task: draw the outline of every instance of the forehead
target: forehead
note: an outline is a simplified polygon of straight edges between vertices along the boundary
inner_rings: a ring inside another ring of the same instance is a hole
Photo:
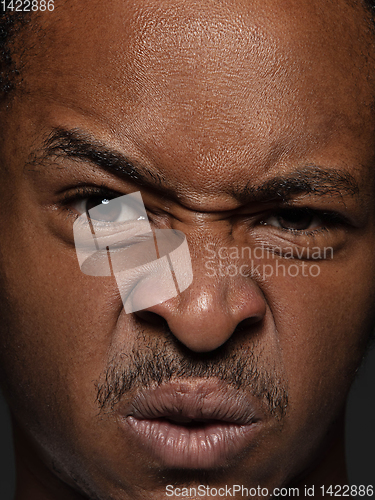
[[[164,165],[173,165],[173,175],[195,166],[196,181],[202,180],[202,189],[213,168],[225,177],[239,161],[263,169],[285,155],[298,157],[309,152],[316,154],[341,137],[341,146],[354,156],[369,143],[372,132],[372,76],[368,62],[371,57],[370,31],[363,11],[343,1],[334,5],[330,2],[293,0],[276,2],[269,0],[249,2],[242,0],[177,2],[168,0],[130,2],[115,0],[110,4],[98,1],[82,2],[62,2],[54,13],[46,13],[38,20],[42,30],[36,30],[34,48],[30,47],[24,82],[29,91],[27,104],[33,116],[37,116],[41,125],[80,127],[110,139],[112,145],[126,147],[131,153]],[[358,163],[358,159],[348,157],[344,161]]]
[[[136,2],[113,0],[110,8],[102,1],[79,2],[65,1],[57,5],[56,12],[41,14],[39,23],[42,28],[36,41],[36,54],[39,61],[39,77],[49,74],[55,65],[55,76],[59,82],[57,66],[73,69],[78,76],[84,72],[98,80],[98,69],[111,80],[115,76],[113,83],[137,93],[131,83],[151,85],[161,75],[168,76],[168,81],[163,81],[165,91],[169,88],[176,92],[175,84],[190,76],[189,84],[203,90],[207,82],[221,82],[224,87],[245,76],[249,85],[242,89],[246,94],[255,82],[293,77],[294,89],[297,79],[309,79],[311,88],[341,76],[341,80],[350,81],[349,69],[357,78],[368,61],[369,32],[363,9],[350,7],[342,0],[333,5],[328,1],[293,0],[276,2],[269,0],[249,2],[242,0],[215,1],[211,0],[178,2],[170,0],[140,0]]]

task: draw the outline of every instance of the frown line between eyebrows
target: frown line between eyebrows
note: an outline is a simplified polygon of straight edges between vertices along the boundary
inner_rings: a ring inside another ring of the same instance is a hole
[[[140,186],[173,194],[173,189],[162,176],[143,166],[137,165],[126,157],[123,153],[112,149],[101,142],[93,139],[91,135],[78,129],[69,130],[62,128],[55,128],[45,141],[42,149],[32,153],[29,165],[35,165],[42,166],[52,159],[65,158],[91,163],[122,178],[134,182]],[[356,197],[359,192],[359,187],[355,177],[339,168],[327,168],[310,164],[296,169],[291,172],[268,179],[261,184],[255,185],[254,181],[248,183],[244,189],[233,190],[233,198],[239,200],[242,204],[276,201],[284,202],[289,200],[294,196],[303,194],[324,195],[343,198],[345,196]]]

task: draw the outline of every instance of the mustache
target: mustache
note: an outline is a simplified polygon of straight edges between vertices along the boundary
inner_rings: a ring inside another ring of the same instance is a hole
[[[143,338],[142,342],[138,341],[132,348],[130,352],[121,352],[115,355],[108,364],[107,368],[96,383],[97,391],[96,399],[100,412],[113,410],[123,397],[130,394],[135,390],[149,388],[162,385],[172,381],[191,379],[215,379],[239,390],[249,393],[260,401],[267,413],[280,421],[285,414],[288,406],[288,394],[285,380],[277,373],[276,369],[264,360],[261,352],[256,355],[256,342],[247,347],[235,345],[232,341],[210,353],[194,353],[181,345],[177,345],[177,341],[169,335],[165,338]]]

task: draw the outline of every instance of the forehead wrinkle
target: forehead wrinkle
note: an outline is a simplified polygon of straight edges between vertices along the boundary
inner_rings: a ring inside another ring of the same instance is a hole
[[[146,68],[144,63],[148,52],[150,56],[147,61],[147,65],[152,73],[153,65],[158,64],[159,56],[166,52],[165,47],[169,46],[179,50],[171,50],[175,53],[184,48],[184,39],[186,43],[186,54],[190,51],[192,64],[198,59],[194,50],[207,50],[210,54],[210,40],[214,40],[213,46],[219,46],[226,52],[228,45],[228,38],[233,40],[235,47],[246,46],[249,52],[255,47],[261,45],[264,35],[259,27],[259,14],[256,8],[250,9],[246,2],[221,1],[214,10],[215,2],[189,2],[196,7],[193,14],[188,7],[171,2],[140,2],[123,10],[118,17],[123,24],[123,36],[126,40],[125,50],[118,50],[121,43],[123,39],[116,40],[117,50],[112,50],[106,57],[109,64],[124,61],[130,52],[133,61],[127,62],[131,65],[136,65],[140,79],[144,80]],[[48,16],[44,16],[43,23],[49,28],[59,45],[64,40],[64,54],[74,49],[71,55],[77,52],[75,47],[69,47],[69,39],[72,32],[70,18],[64,19],[62,8],[57,21],[49,21]],[[225,67],[226,63],[224,58],[220,56],[217,60],[218,67]],[[96,54],[102,50],[98,46],[96,51],[92,50],[91,57],[96,63]],[[274,29],[275,14],[270,14],[271,20],[271,28]],[[287,39],[292,37],[293,30],[283,34]],[[81,46],[87,43],[92,44],[90,34]],[[101,37],[100,29],[105,28],[98,25],[96,32]],[[199,43],[202,33],[206,34],[204,40]],[[310,31],[308,25],[304,28],[303,33]],[[93,64],[92,68],[97,74],[97,65]],[[228,60],[234,60],[232,51]],[[192,48],[193,39],[198,47]],[[119,80],[125,76],[127,83],[129,79],[124,73]],[[111,40],[111,48],[114,49],[114,40]],[[267,38],[269,44],[270,33],[268,29]],[[202,69],[207,69],[207,59]],[[62,33],[56,35],[58,28]],[[43,29],[43,35],[49,30]],[[269,45],[264,51],[270,51]],[[65,11],[70,12],[66,5]],[[44,42],[38,40],[38,45]],[[297,36],[301,35],[300,28]],[[289,2],[292,7],[294,2]],[[47,48],[45,43],[43,50]],[[284,65],[278,65],[280,69]]]
[[[107,54],[107,63],[109,65],[129,59],[125,65],[125,71],[118,76],[118,84],[122,79],[122,84],[120,89],[122,96],[138,93],[146,94],[150,94],[149,90],[154,91],[154,101],[153,105],[156,107],[155,101],[165,101],[170,98],[172,105],[175,104],[177,93],[182,97],[183,92],[179,92],[178,81],[174,81],[170,74],[166,73],[166,78],[161,78],[159,82],[161,88],[156,90],[154,86],[153,73],[157,66],[162,67],[168,54],[166,42],[170,44],[175,41],[175,45],[171,47],[179,50],[172,50],[174,57],[178,57],[177,53],[182,49],[180,39],[186,37],[180,33],[185,33],[194,38],[202,51],[206,50],[206,43],[199,43],[199,33],[190,27],[198,23],[195,19],[189,18],[188,14],[182,19],[177,18],[176,12],[181,13],[182,6],[176,7],[176,4],[172,2],[163,2],[163,9],[158,2],[138,2],[132,15],[130,8],[128,13],[123,13],[124,20],[122,21],[124,25],[123,32],[127,32],[123,36],[126,40],[126,44],[119,50],[112,51],[112,55]],[[246,24],[243,19],[244,15],[238,12],[236,11],[241,9],[234,9],[236,13],[230,12],[227,17],[225,26],[222,20],[216,20],[213,14],[210,19],[205,20],[206,25],[201,29],[210,36],[211,32],[219,32],[218,41],[215,46],[219,44],[225,52],[230,44],[224,42],[221,38],[226,37],[233,40],[235,47],[246,46],[250,52],[255,47],[263,44],[263,36],[257,26]],[[204,97],[205,90],[204,72],[207,72],[207,64],[202,64],[202,73],[199,78],[193,75],[187,84],[193,83],[197,86],[191,90],[192,98],[189,105],[189,98],[185,103],[188,108],[187,116],[192,109],[200,104],[194,99],[194,95],[198,89]],[[270,46],[263,49],[269,56],[267,62],[268,71],[274,71],[275,76],[285,71],[285,64],[277,63],[277,59],[273,53],[269,54]],[[225,69],[226,63],[225,58],[217,58],[217,65],[221,67],[222,73],[226,73],[232,77],[237,78],[241,67],[238,65],[235,72]],[[229,6],[234,5],[240,5],[244,2],[220,2],[220,6],[217,10],[223,18],[225,11],[230,11]],[[205,8],[198,7],[196,16],[202,18],[207,17],[209,12],[208,5],[213,5],[212,2],[202,2]],[[197,48],[193,48],[189,42],[184,53],[190,53],[190,61],[197,61],[196,53],[193,51]],[[221,96],[225,95],[225,87],[215,89],[211,84],[210,91],[213,97],[215,97],[215,92]],[[251,84],[247,86],[243,84],[242,89],[237,89],[240,95],[242,93],[243,97],[248,97],[249,91]],[[174,16],[175,20],[169,20],[167,15],[174,6]],[[174,30],[168,34],[168,30],[161,28],[166,28],[170,29],[173,22],[175,23]],[[91,64],[92,68],[97,75],[97,64]],[[177,65],[171,65],[170,71],[177,71]],[[139,79],[135,90],[134,85],[135,81],[131,82],[132,78]],[[282,99],[286,99],[285,92],[288,90],[284,87],[283,92]],[[76,53],[76,47],[71,47],[66,50],[67,44],[65,43],[65,51],[75,49]],[[233,60],[234,51],[231,51],[229,60]],[[129,69],[132,65],[135,70],[129,75]],[[85,78],[90,79],[93,77],[88,73]],[[268,45],[270,42],[270,37],[268,32],[267,37]],[[181,90],[186,92],[186,87],[181,86]],[[220,107],[225,102],[220,102],[216,108]],[[94,63],[96,60],[96,55],[92,54]],[[69,38],[70,32],[66,31],[66,37]],[[111,48],[114,48],[114,43],[111,39]],[[121,44],[122,39],[119,39],[116,43]],[[230,109],[226,109],[223,113],[228,113]],[[152,80],[150,89],[150,81],[147,83],[147,79]],[[274,61],[274,69],[272,69],[272,61]],[[208,47],[208,57],[210,54],[209,45]],[[131,27],[130,33],[126,28]],[[234,17],[236,21],[229,21]],[[187,57],[187,65],[188,67],[189,57]],[[265,95],[267,88],[265,88],[263,94]],[[237,29],[230,30],[231,26]],[[202,63],[208,62],[203,59]],[[251,33],[255,33],[252,38]],[[86,39],[84,44],[88,43]],[[211,107],[214,108],[214,102]],[[194,3],[199,6],[198,2]],[[102,50],[99,48],[98,53]],[[217,26],[215,30],[215,22]],[[65,26],[64,30],[68,30]],[[86,38],[90,39],[90,35]],[[237,104],[233,108],[237,108]],[[207,105],[207,98],[205,102]]]
[[[226,121],[225,123],[220,121],[219,125],[222,125],[223,132],[224,134],[224,127],[225,125],[227,131],[229,127],[230,128],[233,128],[232,133],[235,134],[236,130],[236,125],[241,121],[242,115],[238,120],[238,115],[234,116],[234,117],[237,121],[233,121],[232,119],[232,122]],[[255,125],[250,126],[249,124],[248,128],[250,132],[250,133],[257,127],[259,128],[257,129],[260,133],[264,132],[264,130],[260,130],[261,124],[262,123],[264,123],[264,116],[260,116],[259,123],[255,123]],[[192,116],[187,111],[186,116],[186,124],[191,126],[189,130],[194,129],[194,124],[192,120],[191,121]],[[176,124],[175,115],[171,115],[171,131],[173,134],[173,127],[176,131]],[[146,94],[146,98],[147,98],[147,94],[149,94],[148,89],[141,85],[142,89],[141,90]],[[215,134],[214,135],[214,141],[218,141],[218,130],[214,129]],[[192,107],[194,107],[197,109],[198,104],[197,101],[192,100]],[[210,124],[210,123],[202,121],[202,125],[204,125],[208,128]],[[244,140],[249,134],[249,132],[245,130],[244,135]],[[271,120],[274,116],[266,116],[266,118],[270,118],[270,125],[272,125]],[[149,2],[157,6],[161,5],[160,3],[154,2]],[[280,100],[284,100],[285,96],[283,93],[281,96],[280,94]],[[292,122],[293,121],[291,116],[292,112],[288,116],[290,122]],[[156,15],[156,19],[154,15],[154,22],[157,23],[159,22],[157,17]],[[299,113],[297,117],[299,121],[300,124],[301,120],[301,116]],[[180,113],[181,109],[176,109],[176,114]],[[288,126],[288,123],[285,124],[285,122],[289,121],[284,119],[284,126]],[[157,59],[155,56],[154,59],[155,64],[158,63]],[[275,107],[277,107],[278,103],[276,99],[275,100]],[[149,124],[148,122],[144,124],[146,129]],[[145,34],[148,28],[146,24],[145,25]],[[226,6],[227,5],[234,2],[225,2]],[[198,80],[197,79],[193,74],[192,79]],[[150,108],[148,106],[147,108],[147,112],[150,112]],[[164,138],[162,137],[163,141],[164,139],[163,145],[165,145],[165,136]],[[275,110],[272,107],[269,111],[271,112]],[[155,102],[157,96],[153,95]],[[164,20],[165,23],[168,24],[168,20]],[[123,90],[123,88],[120,88],[120,94]],[[124,102],[124,108],[128,103],[127,101],[125,104]],[[157,53],[153,52],[152,55],[157,55]],[[215,108],[210,107],[210,111]],[[302,121],[304,118],[306,121],[306,117],[302,117]],[[144,53],[140,54],[140,55],[144,56],[145,54]],[[283,71],[283,68],[280,68],[280,71]],[[279,117],[278,119],[279,123],[281,121]],[[211,92],[215,90],[211,88]],[[151,106],[151,113],[153,111]],[[175,103],[173,100],[172,105]],[[221,32],[221,26],[220,28],[220,34]],[[248,87],[251,87],[250,83]],[[264,94],[264,92],[263,91],[262,98]],[[222,104],[221,100],[219,104]],[[237,108],[237,105],[233,107]],[[235,109],[236,113],[238,109]],[[295,120],[297,124],[298,126],[297,120]],[[177,121],[177,126],[178,124],[178,119]],[[153,123],[149,123],[152,125],[153,125]],[[186,165],[183,167],[186,168]],[[142,2],[140,2],[141,6]],[[125,50],[122,52],[126,52]],[[138,53],[135,55],[139,55]],[[271,99],[272,101],[272,97],[271,95]],[[159,102],[159,106],[160,108],[160,104]],[[197,130],[199,132],[198,127]],[[209,26],[209,22],[208,25],[206,26]],[[160,29],[159,32],[161,33]],[[142,72],[144,69],[143,67]],[[173,95],[176,95],[176,91],[175,94]],[[172,4],[172,2],[169,3]],[[227,126],[230,125],[230,127]],[[151,129],[151,127],[148,128]],[[211,144],[214,145],[214,143]],[[191,1],[190,4],[192,3]],[[178,88],[177,91],[179,90]],[[263,107],[263,102],[262,105]],[[115,125],[116,127],[116,122]]]

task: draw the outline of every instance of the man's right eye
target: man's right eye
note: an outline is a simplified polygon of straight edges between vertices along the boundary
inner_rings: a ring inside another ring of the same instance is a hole
[[[92,196],[77,201],[73,204],[73,208],[80,214],[87,213],[91,220],[106,222],[123,222],[135,220],[144,220],[145,218],[137,208],[136,203],[130,203],[128,199],[125,201],[122,197],[110,199],[100,196]]]

